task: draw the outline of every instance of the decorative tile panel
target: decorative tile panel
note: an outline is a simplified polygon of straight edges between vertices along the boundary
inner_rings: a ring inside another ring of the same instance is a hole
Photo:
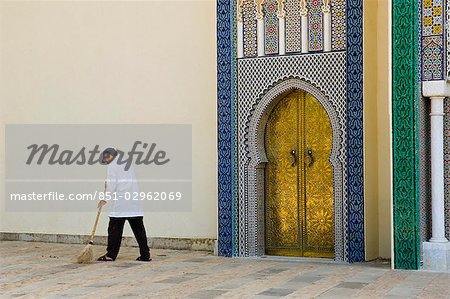
[[[300,0],[286,0],[285,5],[285,15],[286,37],[286,53],[295,52],[301,52],[301,27],[300,4]]]
[[[347,59],[346,63],[347,67],[346,71],[347,87],[347,147],[348,155],[347,159],[348,173],[347,190],[348,188],[348,204],[346,207],[348,215],[348,241],[348,258],[349,262],[361,262],[365,260],[364,234],[364,173],[363,150],[363,38],[363,7],[362,0],[347,0]]]
[[[418,120],[417,113],[418,89],[418,36],[417,12],[418,4],[416,0],[394,0],[392,8],[392,65],[393,71],[392,84],[393,88],[392,95],[392,115],[393,171],[393,187],[394,241],[395,269],[418,269],[420,262],[419,194],[418,169],[418,134],[417,130]]]
[[[313,52],[314,51],[319,51],[323,50],[323,15],[321,7],[323,2],[320,0],[306,0],[307,2],[308,15],[309,41],[309,51]]]
[[[248,0],[243,3],[242,7],[243,15],[243,21],[244,53],[244,57],[252,57],[257,55],[257,30],[256,9],[256,5],[253,0]]]
[[[419,99],[419,111],[418,115],[419,119],[419,193],[420,225],[420,244],[431,239],[431,188],[430,147],[430,119],[429,115],[430,111],[430,99],[421,97]],[[423,253],[421,251],[421,258]]]
[[[331,0],[331,30],[332,30],[331,34],[332,50],[342,50],[346,48],[346,12],[345,8],[346,4],[345,0]]]
[[[233,19],[231,11],[234,11],[233,6],[228,0],[217,0],[217,72],[218,88],[217,95],[218,107],[217,111],[218,123],[218,225],[218,254],[222,256],[232,256],[232,242],[233,238],[232,219],[233,162],[232,157],[233,138],[232,123],[233,96],[234,58]]]
[[[446,40],[447,44],[446,45],[447,49],[446,54],[447,70],[446,72],[447,76],[447,80],[450,80],[450,0],[447,0],[446,13],[446,30],[445,28],[446,34]]]
[[[278,14],[278,0],[265,0],[262,7],[264,18],[264,40],[265,38],[264,46],[266,55],[274,54],[278,54],[279,35],[278,26],[279,28],[277,12]]]
[[[421,32],[422,66],[422,81],[439,80],[444,79],[445,73],[445,61],[444,28],[445,21],[444,18],[444,0],[422,0],[421,11],[420,10],[421,18]]]
[[[439,35],[443,33],[443,26],[444,22],[443,17],[443,0],[423,0],[422,21],[422,31],[423,29],[422,35],[424,36]]]
[[[442,34],[435,36],[424,36],[422,39],[422,48],[423,46],[422,55],[422,81],[438,80],[442,80],[444,72],[444,43]]]

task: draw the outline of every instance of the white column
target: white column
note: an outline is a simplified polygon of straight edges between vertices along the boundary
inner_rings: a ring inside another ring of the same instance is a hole
[[[322,6],[323,16],[323,25],[324,47],[324,51],[329,52],[327,51],[331,51],[331,13],[330,6],[327,0],[324,0],[324,5]]]
[[[308,15],[307,17],[308,12],[305,1],[304,4],[300,11],[301,17],[301,52],[304,53],[308,53],[309,42],[308,35]]]
[[[285,55],[285,14],[283,13],[279,14],[278,13],[279,25],[279,55]]]
[[[445,237],[444,212],[445,214],[444,203],[444,153],[443,142],[444,136],[443,129],[444,111],[443,106],[445,97],[450,97],[450,85],[444,80],[438,80],[434,81],[426,81],[422,82],[422,92],[423,96],[430,99],[431,109],[430,118],[431,134],[430,138],[431,148],[431,208],[432,236],[429,241],[423,243],[423,269],[427,270],[442,271],[450,271],[450,244]]]
[[[244,49],[243,40],[244,42],[243,33],[243,24],[242,19],[237,21],[237,58],[242,58],[244,55]]]
[[[264,56],[264,23],[263,14],[261,13],[257,13],[256,17],[257,19],[257,55],[260,56]]]
[[[443,109],[444,97],[430,97],[431,103],[431,111],[430,115],[431,121],[431,186],[432,208],[432,237],[429,242],[438,243],[449,242],[445,237],[445,224],[444,191],[444,156],[443,149],[444,145],[443,140],[443,123],[444,113]]]

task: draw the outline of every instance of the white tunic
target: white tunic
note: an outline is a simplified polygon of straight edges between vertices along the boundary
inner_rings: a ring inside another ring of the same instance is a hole
[[[142,202],[140,201],[138,196],[139,190],[136,178],[132,167],[125,171],[125,164],[118,164],[116,158],[107,166],[107,186],[106,191],[110,192],[112,200],[107,201],[110,209],[109,217],[131,217],[142,216],[144,215]]]

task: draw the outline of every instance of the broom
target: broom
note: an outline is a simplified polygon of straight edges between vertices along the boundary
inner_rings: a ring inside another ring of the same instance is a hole
[[[100,206],[97,213],[95,222],[90,236],[89,243],[85,247],[80,253],[77,258],[77,263],[82,264],[88,263],[92,261],[94,257],[93,248],[93,241],[96,229],[99,219],[100,213],[101,215],[102,206]],[[106,181],[105,183],[105,193],[106,191]]]
[[[94,253],[93,252],[93,240],[96,229],[101,211],[103,206],[99,206],[96,218],[93,229],[91,234],[89,243],[88,243],[80,253],[77,258],[77,263],[82,264],[88,263],[92,261]]]

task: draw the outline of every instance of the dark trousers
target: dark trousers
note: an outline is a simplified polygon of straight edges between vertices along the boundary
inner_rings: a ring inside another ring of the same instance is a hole
[[[142,259],[146,259],[150,258],[150,251],[147,242],[147,238],[142,216],[137,217],[110,217],[108,229],[108,235],[107,256],[115,260],[119,252],[120,247],[122,238],[124,225],[127,219],[129,223],[136,239],[140,249],[140,255]]]

